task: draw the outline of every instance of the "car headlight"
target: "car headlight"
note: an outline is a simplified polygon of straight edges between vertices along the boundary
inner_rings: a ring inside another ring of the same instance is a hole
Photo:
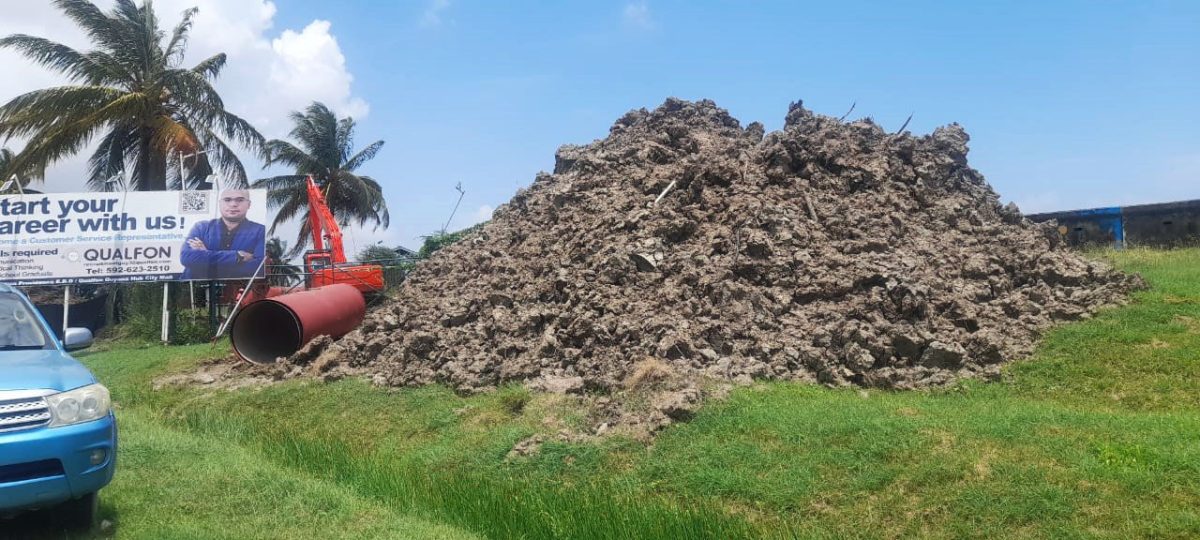
[[[49,427],[64,426],[100,419],[108,415],[111,408],[109,390],[100,384],[93,384],[76,389],[48,396],[45,399],[49,406],[52,417]]]

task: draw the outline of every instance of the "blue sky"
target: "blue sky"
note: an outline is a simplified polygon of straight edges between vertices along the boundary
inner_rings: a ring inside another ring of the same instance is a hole
[[[971,161],[1003,196],[1034,211],[1200,197],[1200,2],[842,2],[819,5],[796,2],[464,2],[377,4],[287,0],[279,2],[279,21],[297,26],[311,17],[329,20],[355,79],[353,88],[372,108],[359,133],[389,142],[370,170],[387,184],[393,217],[409,235],[439,228],[454,200],[453,184],[461,180],[467,192],[462,212],[502,203],[539,170],[552,168],[555,147],[604,137],[611,122],[631,108],[656,106],[668,96],[713,99],[745,123],[758,119],[770,129],[780,127],[788,102],[799,99],[819,113],[841,115],[856,101],[855,115],[870,116],[885,126],[897,127],[912,113],[910,129],[920,134],[952,121],[963,124],[972,136]]]
[[[389,233],[357,235],[415,247],[420,236],[440,228],[454,203],[457,181],[468,191],[452,228],[472,223],[552,165],[555,148],[564,143],[582,144],[604,136],[613,121],[631,108],[658,106],[667,96],[713,99],[743,122],[761,121],[770,129],[780,128],[789,101],[802,100],[815,112],[840,116],[856,101],[854,116],[869,116],[894,129],[912,112],[911,130],[919,134],[953,121],[964,125],[972,137],[970,159],[1006,201],[1015,200],[1026,212],[1200,198],[1200,2],[834,2],[687,2],[680,0],[565,2],[430,0],[402,2],[275,0],[269,35],[327,20],[350,75],[349,92],[369,107],[358,128],[360,146],[384,138],[387,147],[363,170],[384,183],[394,223]]]

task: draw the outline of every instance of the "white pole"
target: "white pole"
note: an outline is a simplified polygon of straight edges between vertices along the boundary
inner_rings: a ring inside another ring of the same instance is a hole
[[[62,333],[63,338],[65,339],[66,331],[69,326],[69,317],[70,301],[71,285],[66,285],[64,291]]]
[[[677,181],[673,180],[660,194],[653,202],[650,206],[656,206],[675,186]]]
[[[169,306],[168,302],[169,298],[169,282],[165,282],[163,289],[162,316],[161,325],[161,340],[164,344],[169,342]]]
[[[184,160],[185,158],[197,157],[207,153],[207,150],[203,150],[185,156],[182,151],[178,151],[179,163],[178,161],[180,181],[180,189],[186,190],[187,188],[184,176],[185,173],[184,168]]]

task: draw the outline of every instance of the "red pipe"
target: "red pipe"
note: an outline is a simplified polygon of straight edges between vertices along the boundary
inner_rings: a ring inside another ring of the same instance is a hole
[[[319,335],[327,335],[336,339],[358,327],[362,323],[365,313],[365,298],[355,287],[345,284],[335,284],[327,286],[273,297],[255,302],[243,308],[233,320],[230,336],[234,352],[241,358],[252,363],[263,364],[274,363],[277,358],[290,356]]]
[[[286,294],[306,290],[303,288],[294,288],[273,286],[265,287],[252,286],[249,292],[242,296],[243,289],[236,289],[237,294],[234,298],[234,302],[238,296],[242,298],[239,309],[243,308],[255,302],[279,296]]]

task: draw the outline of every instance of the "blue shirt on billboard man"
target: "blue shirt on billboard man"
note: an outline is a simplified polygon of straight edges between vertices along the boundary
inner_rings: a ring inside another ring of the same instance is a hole
[[[246,278],[253,276],[265,257],[265,226],[247,219],[246,215],[251,205],[248,190],[228,189],[222,192],[218,201],[221,218],[200,222],[193,226],[184,243],[180,259],[185,268],[180,280],[192,280]]]

